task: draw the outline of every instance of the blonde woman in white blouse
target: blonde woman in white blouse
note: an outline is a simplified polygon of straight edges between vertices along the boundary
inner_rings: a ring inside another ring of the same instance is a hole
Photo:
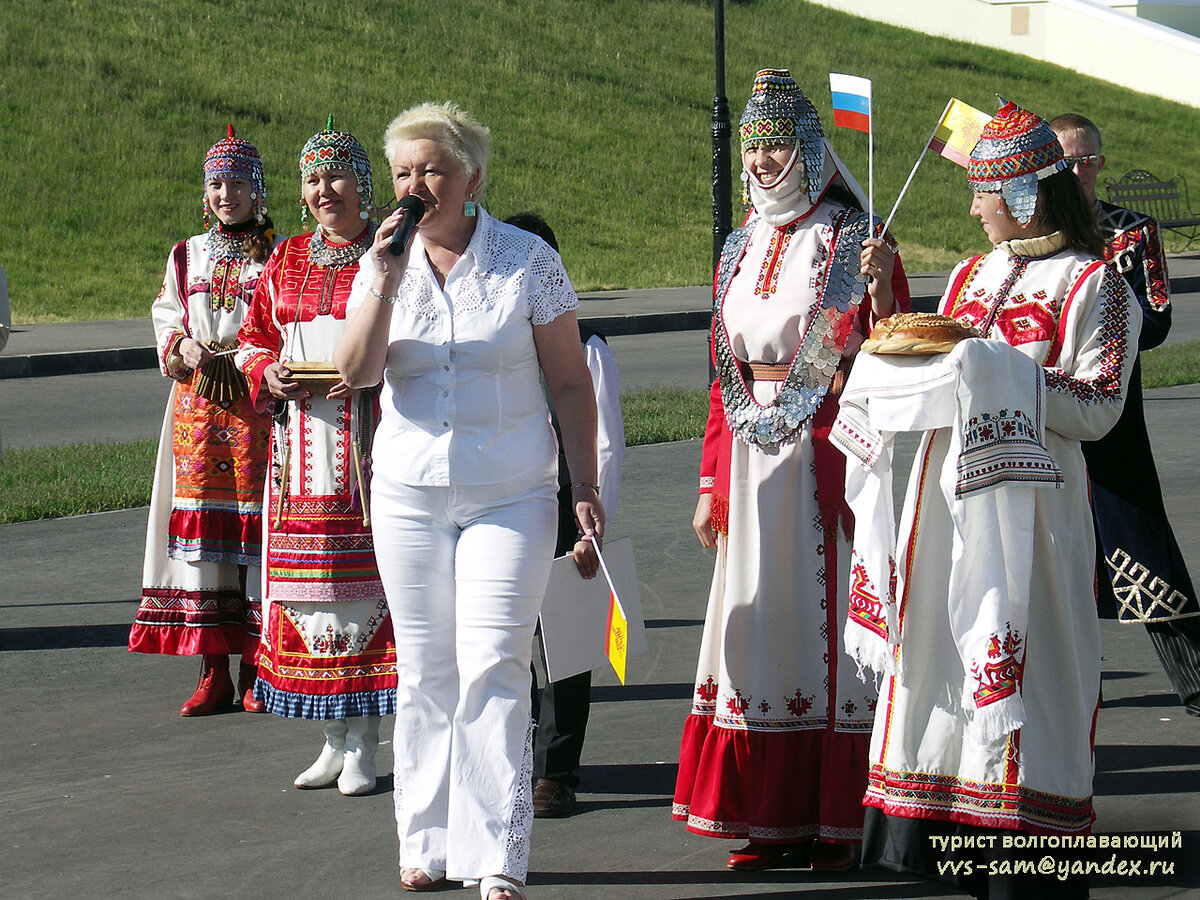
[[[372,512],[378,562],[394,624],[399,658],[394,772],[402,887],[417,891],[435,890],[447,881],[480,882],[483,900],[524,899],[532,814],[531,777],[530,661],[533,631],[548,579],[556,531],[556,445],[539,379],[543,372],[559,416],[577,515],[583,533],[602,537],[605,515],[596,490],[596,406],[576,324],[577,299],[557,254],[538,238],[492,218],[482,208],[491,133],[453,103],[418,105],[395,118],[384,136],[396,197],[419,196],[427,209],[403,255],[390,255],[388,245],[400,222],[399,211],[382,224],[352,290],[347,327],[333,359],[352,388],[383,382],[381,422],[373,446]]]

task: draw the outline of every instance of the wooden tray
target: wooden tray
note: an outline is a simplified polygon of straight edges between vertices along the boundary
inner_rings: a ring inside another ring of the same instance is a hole
[[[291,374],[283,381],[297,383],[314,395],[323,395],[342,379],[333,362],[323,361],[285,361],[284,365]]]

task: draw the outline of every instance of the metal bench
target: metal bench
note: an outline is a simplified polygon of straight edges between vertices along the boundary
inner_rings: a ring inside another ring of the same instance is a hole
[[[1109,202],[1152,216],[1158,221],[1159,226],[1181,235],[1185,240],[1185,246],[1189,247],[1200,235],[1200,214],[1190,211],[1186,185],[1183,176],[1176,174],[1166,181],[1161,180],[1145,170],[1137,169],[1126,173],[1116,182],[1106,182]]]

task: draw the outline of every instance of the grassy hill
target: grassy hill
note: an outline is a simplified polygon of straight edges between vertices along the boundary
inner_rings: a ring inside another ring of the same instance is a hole
[[[559,235],[568,269],[580,290],[706,283],[711,253],[710,116],[712,97],[712,4],[706,0],[451,0],[435,4],[401,0],[362,0],[349,6],[309,0],[6,0],[0,18],[0,149],[9,166],[0,213],[0,261],[6,269],[17,322],[143,317],[159,287],[169,244],[200,229],[202,155],[230,122],[264,154],[273,217],[282,233],[299,231],[296,155],[331,110],[337,125],[354,131],[372,154],[381,194],[388,190],[380,137],[392,115],[422,99],[454,99],[492,128],[495,140],[487,207],[501,216],[529,206],[546,214]],[[1200,111],[1138,94],[1024,58],[868,22],[794,0],[727,3],[727,89],[735,122],[757,67],[789,66],[830,124],[827,72],[842,71],[874,78],[876,95],[876,202],[885,214],[950,94],[992,111],[995,90],[1045,115],[1078,108],[1105,128],[1111,173],[1137,167],[1200,179]],[[984,245],[983,235],[968,214],[962,170],[936,157],[925,162],[894,225],[910,270],[941,268]],[[866,182],[866,135],[828,129],[846,163]]]

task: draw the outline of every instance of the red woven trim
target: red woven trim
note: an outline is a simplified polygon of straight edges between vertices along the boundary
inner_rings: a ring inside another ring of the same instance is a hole
[[[1059,314],[1056,332],[1050,349],[1043,365],[1052,367],[1057,366],[1060,353],[1065,340],[1065,335],[1069,310],[1080,288],[1093,272],[1105,265],[1103,261],[1097,260],[1084,268],[1069,290]]]
[[[957,822],[988,828],[1003,828],[1038,834],[1087,834],[1095,817],[1091,798],[1068,798],[1012,784],[975,782],[949,775],[893,771],[872,763],[869,774],[869,785],[863,802],[893,816]]]
[[[241,513],[226,510],[204,509],[172,509],[169,519],[168,533],[173,545],[239,561],[241,557],[260,554],[262,530],[261,503],[249,505],[256,511]],[[201,556],[203,560],[211,556]]]
[[[171,355],[176,349],[186,335],[180,331],[171,331],[161,347],[161,353],[159,358],[160,370],[163,374],[171,375],[168,365],[168,361]]]
[[[175,268],[177,289],[182,307],[182,329],[184,334],[190,334],[190,314],[187,300],[188,278],[188,241],[177,242],[172,251],[172,261]]]
[[[953,317],[958,300],[965,285],[977,269],[984,258],[983,256],[977,256],[966,261],[960,268],[956,276],[951,283],[944,297],[940,311],[942,314]]]

